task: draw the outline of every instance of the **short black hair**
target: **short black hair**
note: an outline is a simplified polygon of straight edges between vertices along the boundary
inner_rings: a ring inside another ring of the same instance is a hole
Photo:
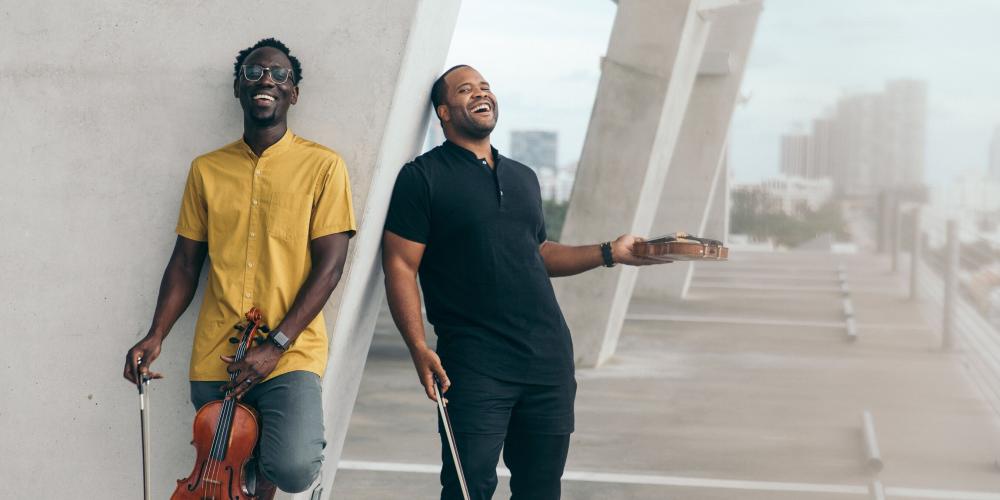
[[[234,66],[234,78],[238,80],[240,73],[240,69],[249,55],[255,50],[262,47],[269,47],[277,49],[287,56],[292,66],[292,79],[294,84],[298,85],[301,81],[303,77],[301,65],[298,59],[290,53],[290,49],[280,41],[272,37],[260,40],[253,45],[240,51],[237,56]]]
[[[448,69],[433,83],[431,91],[431,101],[436,115],[436,110],[443,100],[446,89],[445,79],[448,74],[457,69],[470,66],[463,64],[459,64]]]

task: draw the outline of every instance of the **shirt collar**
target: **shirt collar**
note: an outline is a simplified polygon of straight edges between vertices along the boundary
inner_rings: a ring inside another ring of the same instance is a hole
[[[472,152],[456,144],[449,140],[447,140],[442,144],[446,149],[455,153],[463,158],[476,163],[480,163],[483,159],[478,157]],[[498,164],[500,162],[501,156],[496,148],[491,145],[491,153],[494,160],[494,164]]]
[[[289,127],[282,137],[275,143],[270,146],[261,153],[261,158],[277,155],[286,151],[293,143],[294,135]],[[242,137],[238,142],[247,153],[254,157],[255,155],[253,151]]]

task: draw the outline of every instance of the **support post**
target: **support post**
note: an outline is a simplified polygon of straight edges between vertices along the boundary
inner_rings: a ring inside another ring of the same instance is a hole
[[[946,227],[946,243],[942,321],[942,338],[941,349],[947,351],[953,349],[954,345],[955,312],[956,308],[958,275],[959,271],[959,247],[958,224],[956,220],[948,219]]]
[[[574,245],[598,243],[623,233],[648,234],[679,137],[681,126],[711,25],[698,14],[699,1],[693,0],[620,0],[591,118],[561,239],[564,243]],[[619,266],[560,279],[555,282],[556,293],[573,335],[578,366],[597,366],[614,352],[637,276],[637,268]]]
[[[650,237],[680,231],[720,240],[725,239],[724,228],[709,221],[718,202],[726,203],[728,198],[726,151],[731,120],[736,106],[750,48],[762,7],[759,2],[749,2],[716,10],[706,46],[706,54],[728,53],[729,70],[725,73],[708,72],[704,63],[695,82],[677,146],[658,205]],[[690,286],[696,264],[689,262],[677,262],[671,265],[642,268],[633,293],[638,297],[657,299],[682,299]]]
[[[922,258],[923,244],[921,222],[921,208],[918,206],[914,208],[912,215],[912,236],[910,260],[909,298],[917,301],[919,293],[919,269]]]
[[[901,232],[902,222],[901,203],[898,196],[894,196],[890,204],[891,210],[891,232],[890,245],[892,269],[893,274],[899,272],[899,265],[901,250]]]

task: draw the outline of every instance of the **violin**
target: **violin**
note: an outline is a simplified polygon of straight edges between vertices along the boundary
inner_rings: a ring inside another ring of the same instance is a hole
[[[678,232],[634,244],[633,251],[634,255],[665,261],[683,261],[702,260],[715,261],[728,260],[729,249],[720,241],[707,238],[701,238],[682,232]]]
[[[180,479],[170,500],[253,500],[258,497],[249,493],[245,479],[245,469],[256,445],[259,431],[259,417],[254,409],[229,397],[233,391],[229,390],[226,399],[209,402],[199,409],[194,420],[192,445],[196,448],[197,456],[192,472],[186,479]],[[268,328],[261,323],[262,314],[257,308],[251,308],[246,314],[247,325],[237,325],[235,329],[243,331],[242,339],[234,339],[239,343],[235,356],[236,361],[243,360],[258,332],[265,332]],[[235,381],[239,373],[230,373],[230,382]]]

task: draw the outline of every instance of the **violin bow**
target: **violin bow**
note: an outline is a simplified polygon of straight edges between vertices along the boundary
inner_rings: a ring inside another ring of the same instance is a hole
[[[139,372],[137,365],[136,374],[136,378],[139,382],[138,387],[140,407],[141,441],[142,448],[144,500],[151,500],[150,481],[149,444],[149,420],[148,411],[149,411],[147,390],[150,378],[146,374]],[[140,358],[139,363],[143,362]]]
[[[434,376],[434,388],[438,410],[443,422],[446,436],[457,475],[464,500],[470,500],[470,496],[458,452],[456,443],[444,400],[441,393],[438,380]]]

